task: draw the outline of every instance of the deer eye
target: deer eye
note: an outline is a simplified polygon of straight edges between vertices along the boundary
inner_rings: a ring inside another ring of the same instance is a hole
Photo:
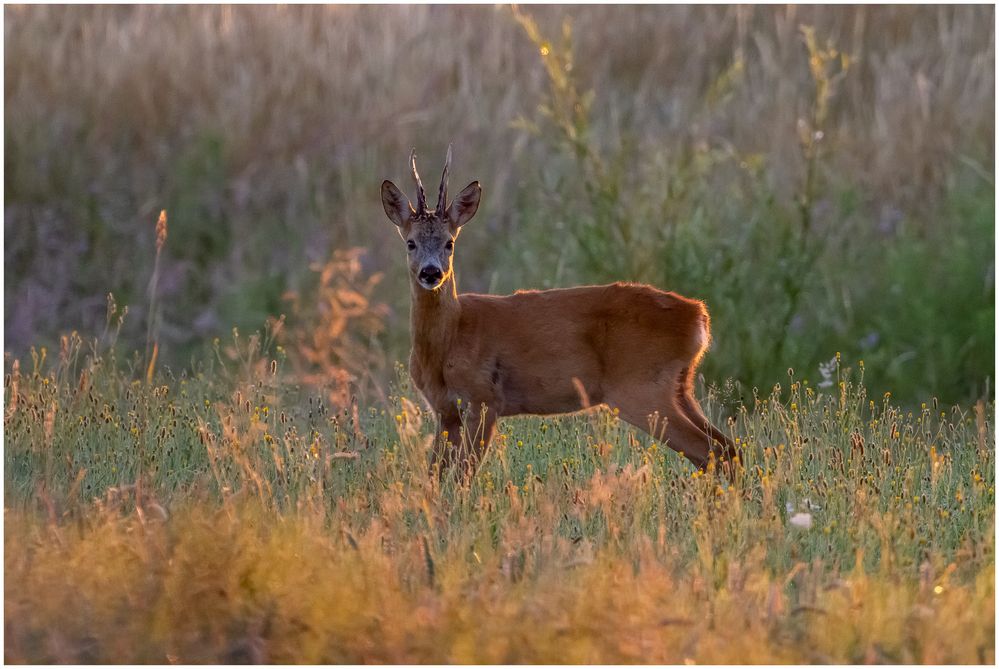
[[[451,251],[453,248],[454,244],[452,240],[448,240],[445,245],[446,250]]]
[[[407,240],[407,244],[408,250],[412,251],[416,249],[416,245],[414,241],[410,240]]]

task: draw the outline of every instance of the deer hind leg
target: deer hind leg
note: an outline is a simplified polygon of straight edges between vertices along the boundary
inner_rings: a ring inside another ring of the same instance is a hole
[[[717,459],[731,462],[737,454],[736,446],[731,439],[709,421],[693,394],[694,370],[692,366],[684,369],[681,375],[677,389],[677,404],[687,417],[706,437]]]
[[[622,402],[613,404],[619,409],[621,419],[649,433],[655,438],[665,438],[667,445],[688,459],[698,468],[705,468],[709,461],[710,448],[708,439],[671,400],[662,400],[656,405],[629,401],[624,397]],[[658,420],[652,416],[658,416]]]
[[[637,382],[623,384],[607,394],[607,404],[619,410],[622,419],[659,439],[665,437],[670,448],[680,453],[700,469],[708,465],[711,448],[711,440],[687,415],[680,404],[675,388],[680,379],[681,370],[674,365],[666,371],[659,381],[650,385]]]

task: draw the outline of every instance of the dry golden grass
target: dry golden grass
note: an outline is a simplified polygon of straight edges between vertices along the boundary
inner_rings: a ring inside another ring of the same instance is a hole
[[[480,7],[37,7],[6,7],[8,127],[17,129],[16,147],[53,148],[68,140],[109,160],[96,166],[95,181],[119,172],[126,161],[148,174],[158,173],[180,140],[205,129],[222,134],[231,171],[247,180],[266,169],[266,180],[252,179],[253,193],[237,190],[226,199],[261,198],[294,183],[298,157],[321,184],[333,186],[324,196],[346,203],[364,202],[370,186],[365,172],[393,172],[416,137],[429,157],[450,140],[463,147],[463,170],[492,174],[491,191],[503,201],[522,166],[538,159],[541,147],[525,146],[507,126],[518,116],[529,112],[545,82],[535,53],[506,8]],[[809,25],[853,59],[857,73],[844,82],[831,129],[845,173],[863,173],[862,182],[898,201],[940,185],[954,157],[985,148],[992,135],[993,41],[990,8],[882,7],[634,7],[538,8],[523,10],[537,16],[546,34],[557,35],[563,18],[571,21],[577,74],[595,94],[596,117],[613,133],[613,119],[627,117],[636,137],[668,149],[687,142],[726,139],[739,154],[762,152],[786,181],[797,177],[796,123],[807,103],[808,63],[802,59],[801,25]],[[17,176],[45,179],[42,164]],[[142,172],[126,188],[142,194]]]
[[[227,505],[221,510],[177,509],[167,521],[152,513],[143,519],[98,513],[72,524],[48,526],[8,511],[6,522],[6,662],[38,662],[501,663],[992,663],[994,659],[994,571],[985,569],[968,582],[929,570],[920,578],[867,574],[861,567],[831,579],[822,563],[800,564],[788,573],[773,573],[765,564],[766,547],[758,543],[718,575],[706,565],[683,564],[668,543],[639,534],[628,547],[574,542],[538,527],[528,559],[474,542],[425,550],[426,536],[397,537],[383,521],[345,530],[315,514],[272,515],[251,506]],[[510,512],[501,534],[515,534],[517,525],[540,525],[526,513]]]
[[[434,426],[403,375],[386,409],[370,406],[336,407],[324,393],[303,391],[265,344],[236,340],[239,355],[175,378],[163,371],[148,385],[109,365],[112,354],[84,358],[71,340],[55,360],[9,366],[5,386],[5,660],[9,662],[590,662],[993,663],[995,452],[991,404],[980,403],[972,412],[929,405],[914,413],[895,406],[888,397],[871,400],[847,370],[833,369],[829,392],[802,381],[739,409],[727,425],[744,449],[738,485],[730,488],[711,474],[697,473],[662,444],[636,434],[606,411],[583,417],[506,419],[479,474],[465,487],[429,479],[427,461]]]

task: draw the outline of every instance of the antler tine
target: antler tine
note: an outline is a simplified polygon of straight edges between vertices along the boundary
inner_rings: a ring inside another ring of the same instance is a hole
[[[438,214],[443,214],[447,206],[447,186],[449,170],[452,154],[452,147],[449,143],[445,164],[442,175],[439,190],[438,200],[436,208]]]
[[[412,174],[418,190],[417,195],[417,210],[422,213],[426,208],[426,198],[424,188],[416,167],[416,150],[414,146],[412,150],[410,159]]]

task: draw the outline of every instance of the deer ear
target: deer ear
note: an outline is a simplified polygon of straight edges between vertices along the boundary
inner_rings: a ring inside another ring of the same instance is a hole
[[[469,221],[475,214],[479,205],[481,194],[481,188],[478,181],[475,181],[466,186],[451,203],[447,211],[447,216],[449,221],[454,228],[459,228]]]
[[[407,196],[400,191],[391,181],[386,180],[382,182],[381,191],[381,198],[384,210],[390,220],[397,226],[401,227],[407,223],[415,212]]]

